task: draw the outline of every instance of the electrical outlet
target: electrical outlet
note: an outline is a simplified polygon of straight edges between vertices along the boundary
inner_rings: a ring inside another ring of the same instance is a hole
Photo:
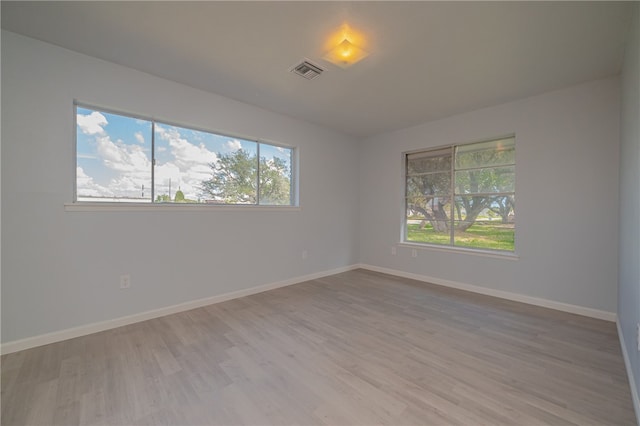
[[[417,251],[416,249],[412,249],[412,256],[413,258],[417,258]]]
[[[301,255],[302,259],[307,259],[308,257],[308,251],[305,249],[304,251],[303,249]]]
[[[391,253],[392,255],[396,255],[397,254],[397,250],[395,246],[392,246],[391,249]]]
[[[120,276],[120,288],[122,289],[126,289],[130,288],[131,284],[131,277],[129,274],[125,274]]]

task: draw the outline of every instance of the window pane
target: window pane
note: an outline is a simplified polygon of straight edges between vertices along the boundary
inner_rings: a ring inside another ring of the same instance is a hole
[[[77,201],[151,202],[151,122],[129,117],[77,107],[76,114],[76,139],[77,143],[76,186]]]
[[[498,140],[477,143],[459,146],[456,147],[455,162],[456,170],[478,167],[515,164],[515,138],[507,138]]]
[[[515,182],[515,169],[513,165],[507,167],[478,169],[463,171],[458,171],[455,173],[456,185],[456,194],[494,193],[499,192],[514,192]]]
[[[407,187],[406,189],[408,197],[432,195],[449,195],[451,192],[451,185],[450,172],[445,173],[436,173],[425,175],[409,177],[407,180]]]
[[[154,183],[155,202],[202,203],[256,203],[256,143],[235,138],[159,123],[155,124],[155,153],[156,161]]]
[[[515,199],[513,195],[507,196],[481,197],[466,196],[456,197],[454,230],[454,245],[458,246],[509,251],[514,251],[515,227]]]
[[[291,194],[292,166],[291,168],[293,149],[281,147],[260,143],[260,197],[259,204],[264,205],[292,205],[292,200]]]
[[[451,168],[451,149],[449,148],[443,150],[429,151],[410,154],[407,155],[407,175],[412,175],[417,173],[434,172],[441,171],[450,172]]]
[[[419,242],[435,244],[450,244],[450,218],[447,216],[450,209],[449,199],[441,197],[412,197],[407,200],[406,230],[405,235],[406,241]]]
[[[156,136],[155,141],[156,152],[155,189],[156,202],[257,204],[257,144],[254,142],[216,134],[157,123],[155,127]]]

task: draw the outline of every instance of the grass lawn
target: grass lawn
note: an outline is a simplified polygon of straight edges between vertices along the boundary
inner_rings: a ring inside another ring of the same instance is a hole
[[[462,233],[456,231],[455,240],[455,246],[480,248],[509,251],[514,251],[514,235],[515,233],[513,224],[477,222]],[[448,234],[435,232],[429,223],[421,230],[419,224],[413,224],[409,223],[407,233],[407,241],[437,244],[449,244],[450,240]]]

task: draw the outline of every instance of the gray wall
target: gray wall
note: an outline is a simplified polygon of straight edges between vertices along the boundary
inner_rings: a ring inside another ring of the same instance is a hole
[[[8,32],[2,32],[2,54],[2,340],[6,342],[230,292],[351,265],[357,262],[357,233],[354,227],[357,211],[357,142],[349,137],[310,124],[178,84]],[[260,138],[299,147],[301,211],[262,211],[247,209],[242,211],[74,212],[65,211],[64,204],[72,201],[75,162],[73,146],[73,99],[220,132]],[[119,289],[119,274],[131,273],[132,287],[125,291]],[[308,250],[309,258],[301,259],[301,250]]]
[[[481,110],[370,138],[361,143],[360,182],[360,256],[363,263],[424,276],[581,306],[614,313],[617,305],[618,197],[619,132],[619,79],[614,78],[589,83]],[[402,151],[481,140],[516,133],[516,249],[519,260],[504,259],[432,249],[420,249],[417,258],[411,258],[409,247],[399,247],[396,256],[391,254],[391,247],[400,241],[403,213]]]
[[[640,322],[640,7],[636,5],[633,24],[626,48],[622,74],[621,152],[620,175],[620,237],[619,260],[618,315],[632,371],[635,381],[636,389],[640,389],[640,357],[639,357],[636,327]]]

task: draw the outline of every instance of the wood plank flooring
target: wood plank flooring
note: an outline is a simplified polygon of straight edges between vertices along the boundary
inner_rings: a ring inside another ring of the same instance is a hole
[[[9,355],[2,356],[2,425],[370,425],[635,425],[635,418],[616,329],[612,323],[362,270],[357,270]]]

